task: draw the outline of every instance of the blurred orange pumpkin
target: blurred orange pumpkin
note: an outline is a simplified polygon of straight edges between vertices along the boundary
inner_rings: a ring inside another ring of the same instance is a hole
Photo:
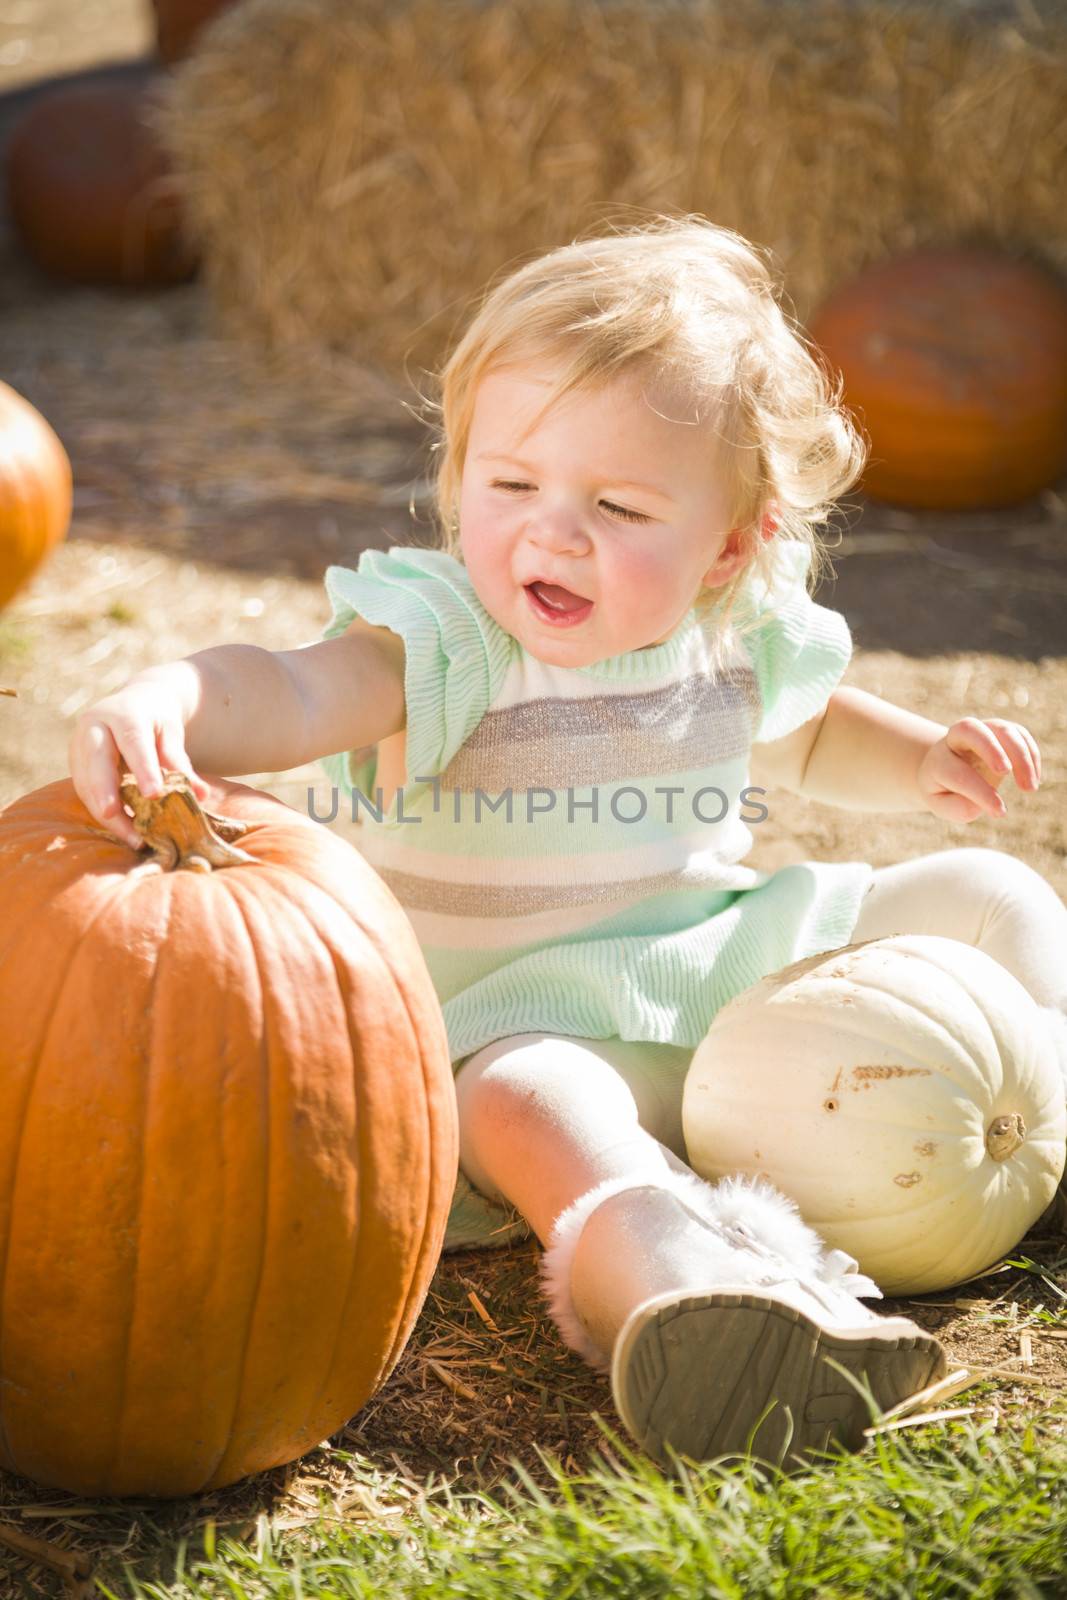
[[[7,150],[7,182],[11,218],[29,254],[44,271],[79,283],[161,285],[187,280],[196,268],[196,256],[183,230],[180,196],[164,152],[149,124],[154,86],[117,80],[72,85],[40,93],[12,130]]]
[[[164,871],[97,831],[67,780],[23,796],[0,814],[0,1311],[0,1467],[79,1494],[186,1496],[296,1458],[344,1425],[387,1378],[413,1329],[438,1259],[457,1171],[457,1113],[444,1020],[414,933],[399,904],[361,855],[331,831],[266,794],[222,780],[213,785],[210,808],[241,825],[244,862],[211,871]],[[185,798],[177,819],[162,808],[142,832],[196,850],[207,833]]]
[[[0,607],[7,603],[29,578],[68,530],[72,505],[72,477],[69,459],[54,431],[32,405],[0,381]]]
[[[1055,480],[1067,465],[1067,289],[1043,268],[987,250],[962,248],[920,251],[874,266],[832,295],[811,320],[810,332],[831,365],[844,376],[844,399],[870,437],[871,453],[862,488],[873,498],[921,508],[962,509],[1007,506],[1032,496]]]
[[[185,58],[195,46],[197,35],[212,18],[233,4],[235,0],[153,0],[159,56],[165,63],[172,64]]]

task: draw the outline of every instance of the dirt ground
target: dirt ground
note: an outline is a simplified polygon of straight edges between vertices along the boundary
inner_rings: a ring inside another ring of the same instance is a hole
[[[71,456],[76,486],[72,533],[34,582],[0,615],[0,686],[17,689],[17,699],[0,698],[0,804],[66,773],[66,745],[74,715],[141,667],[229,639],[287,648],[317,637],[327,617],[321,576],[328,562],[353,563],[368,545],[428,540],[425,431],[413,414],[419,397],[339,358],[273,357],[231,345],[197,284],[162,293],[121,295],[66,288],[43,281],[25,264],[7,230],[0,231],[0,375],[51,419]],[[865,816],[778,795],[751,860],[764,868],[806,858],[887,863],[958,845],[989,845],[1028,861],[1067,899],[1067,483],[1010,512],[960,517],[915,516],[853,499],[835,561],[838,576],[818,597],[845,612],[857,648],[847,681],[945,722],[969,714],[1010,716],[1026,722],[1042,746],[1045,778],[1037,794],[1008,793],[1008,816],[957,827],[924,815]],[[472,1309],[471,1295],[552,1341],[533,1288],[533,1246],[489,1254],[464,1252],[442,1263],[424,1330],[353,1434],[354,1446],[386,1460],[405,1414],[404,1461],[413,1472],[524,1453],[535,1443],[566,1458],[595,1442],[589,1411],[611,1412],[605,1385],[559,1348],[558,1369],[571,1405],[496,1392],[481,1415],[507,1419],[505,1429],[463,1419],[465,1402],[434,1376],[453,1339],[495,1343]],[[999,1369],[995,1405],[1016,1413],[1067,1391],[1067,1335],[1048,1321],[1067,1301],[1067,1247],[1033,1230],[1024,1249],[1041,1270],[1005,1268],[960,1291],[899,1306],[941,1335],[953,1360]],[[106,61],[135,59],[147,46],[146,6],[125,0],[9,0],[0,17],[0,86],[26,93],[36,79]],[[64,1523],[62,1499],[0,1474],[0,1517],[36,1516],[29,1527],[62,1540],[92,1547],[94,1524]],[[288,1470],[258,1483],[252,1500],[299,1515],[299,1476]],[[298,806],[319,772],[310,768],[250,779]],[[0,143],[14,111],[0,99]],[[245,1507],[231,1500],[226,1515],[238,1523]]]

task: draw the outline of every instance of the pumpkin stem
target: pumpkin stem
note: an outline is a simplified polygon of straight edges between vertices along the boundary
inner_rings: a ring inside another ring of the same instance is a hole
[[[147,799],[142,795],[132,774],[124,773],[120,785],[121,800],[133,812],[133,820],[153,861],[167,871],[179,869],[208,872],[214,869],[254,862],[255,858],[231,843],[249,830],[246,824],[205,811],[199,804],[184,774],[173,771],[163,773],[165,789],[162,795]]]
[[[1000,1115],[992,1120],[987,1130],[985,1140],[987,1151],[993,1160],[1000,1161],[1005,1159],[1021,1146],[1025,1139],[1026,1129],[1023,1118],[1017,1113]]]

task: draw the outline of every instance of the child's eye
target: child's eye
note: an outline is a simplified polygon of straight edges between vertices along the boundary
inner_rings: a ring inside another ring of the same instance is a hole
[[[653,520],[650,516],[618,505],[603,499],[600,504],[613,515],[621,519],[635,523],[647,523]],[[530,490],[534,487],[527,482],[512,480],[493,480],[490,487],[509,493],[522,493]]]
[[[649,516],[604,500],[600,502],[607,510],[625,520],[637,523],[646,523],[654,520]]]

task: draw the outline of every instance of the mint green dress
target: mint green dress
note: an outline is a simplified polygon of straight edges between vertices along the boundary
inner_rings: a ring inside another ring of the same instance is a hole
[[[808,550],[799,544],[782,544],[770,584],[748,583],[716,654],[709,622],[690,611],[666,642],[579,668],[552,667],[532,656],[485,612],[462,564],[442,551],[403,547],[363,553],[357,570],[331,566],[325,578],[333,613],[324,637],[342,632],[357,615],[397,633],[406,644],[407,768],[403,790],[391,806],[377,785],[375,749],[336,753],[322,763],[345,808],[357,816],[361,850],[391,888],[411,919],[441,1002],[454,1065],[495,1039],[533,1032],[654,1042],[696,1049],[721,1006],[760,978],[806,956],[848,944],[874,869],[867,863],[800,862],[766,873],[743,864],[774,796],[751,788],[748,769],[752,744],[781,738],[822,711],[851,658],[850,632],[839,613],[816,604],[807,592]],[[522,1224],[461,1181],[445,1246],[503,1241]]]

